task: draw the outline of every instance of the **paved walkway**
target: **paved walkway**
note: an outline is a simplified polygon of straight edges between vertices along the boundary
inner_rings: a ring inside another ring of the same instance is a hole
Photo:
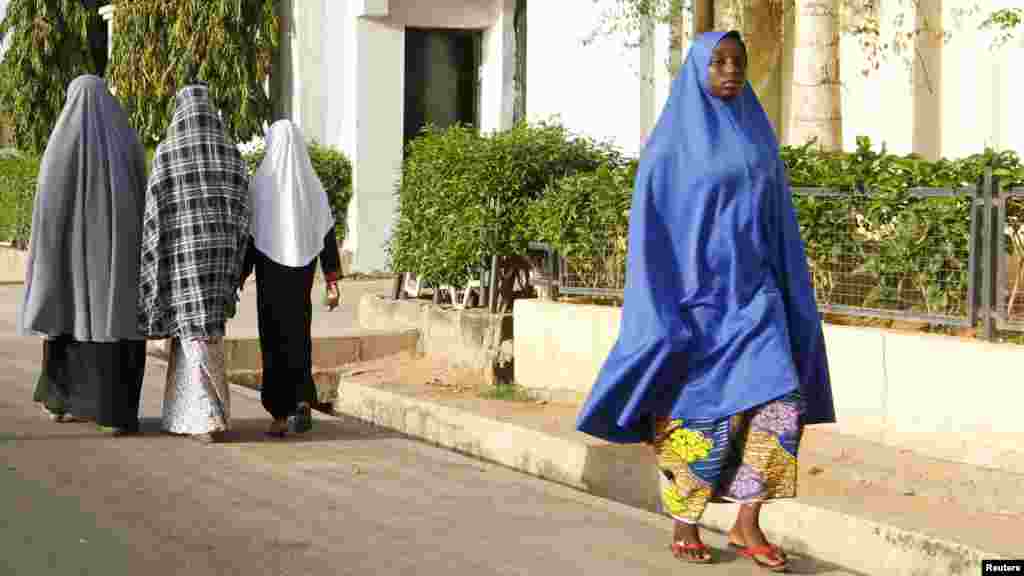
[[[144,435],[125,438],[107,437],[88,424],[55,424],[44,419],[30,399],[42,349],[37,339],[14,337],[12,330],[20,286],[0,289],[0,463],[0,574],[27,575],[261,575],[564,574],[659,574],[744,575],[759,573],[747,561],[722,551],[722,564],[712,567],[682,565],[668,554],[669,525],[666,519],[589,496],[350,420],[319,416],[309,437],[286,441],[269,440],[261,434],[268,422],[254,391],[232,388],[233,442],[215,447],[158,433],[165,366],[150,360],[143,393]],[[800,559],[798,572],[829,575],[843,572]],[[722,550],[724,540],[709,534],[708,543]]]

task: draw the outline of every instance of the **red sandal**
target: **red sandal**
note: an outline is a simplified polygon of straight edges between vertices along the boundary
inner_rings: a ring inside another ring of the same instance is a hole
[[[713,560],[708,547],[702,543],[685,543],[680,541],[672,543],[671,548],[673,554],[677,559],[697,564],[711,564]],[[697,554],[690,554],[694,552]]]
[[[788,566],[788,561],[785,557],[781,555],[781,550],[772,544],[766,546],[737,548],[738,553],[743,556],[749,558],[760,567],[775,572],[785,572]],[[771,562],[765,562],[759,559],[758,556],[770,559]]]
[[[788,557],[783,549],[774,544],[767,544],[767,546],[773,549],[778,558],[784,561],[788,561]],[[730,539],[728,542],[728,547],[734,550],[739,554],[742,554],[741,550],[745,550],[748,546],[736,542]]]

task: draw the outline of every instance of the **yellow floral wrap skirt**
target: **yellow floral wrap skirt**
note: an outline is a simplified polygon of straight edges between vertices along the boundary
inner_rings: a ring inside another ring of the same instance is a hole
[[[655,420],[654,445],[662,483],[661,495],[664,510],[677,520],[688,523],[697,523],[709,502],[723,501],[744,503],[795,497],[797,484],[797,452],[802,432],[800,420],[802,402],[798,391],[784,397],[728,418],[713,420],[684,420],[664,418]]]

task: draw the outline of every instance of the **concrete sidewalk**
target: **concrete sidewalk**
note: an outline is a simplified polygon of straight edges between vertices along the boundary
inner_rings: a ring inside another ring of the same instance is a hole
[[[826,560],[862,573],[913,576],[977,575],[983,559],[1022,557],[1024,552],[1020,531],[1024,524],[1024,476],[928,459],[876,444],[811,428],[806,433],[800,456],[800,495],[797,500],[772,504],[764,514],[764,526],[771,539],[787,549]],[[576,406],[486,399],[469,385],[446,381],[443,370],[408,355],[349,366],[339,372],[340,385],[334,404],[335,413],[353,416],[452,449],[648,511],[658,510],[657,479],[652,458],[645,447],[611,445],[574,431]],[[727,530],[735,516],[735,505],[710,505],[703,522],[712,529]]]

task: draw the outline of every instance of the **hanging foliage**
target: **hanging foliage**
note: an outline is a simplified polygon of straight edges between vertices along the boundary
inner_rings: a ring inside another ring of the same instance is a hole
[[[98,67],[90,47],[88,32],[104,25],[95,9],[88,9],[81,0],[10,0],[0,27],[0,36],[8,46],[0,65],[0,112],[13,127],[15,145],[24,150],[38,153],[45,149],[51,131],[65,103],[67,87],[74,78],[82,74],[99,72]]]
[[[263,123],[271,119],[271,101],[264,87],[271,71],[272,55],[278,42],[279,22],[277,11],[278,0],[114,0],[114,41],[110,77],[119,97],[125,105],[141,138],[150,145],[161,140],[173,114],[175,93],[183,86],[198,79],[208,83],[213,102],[222,113],[226,129],[238,141],[243,142],[263,133]]]

